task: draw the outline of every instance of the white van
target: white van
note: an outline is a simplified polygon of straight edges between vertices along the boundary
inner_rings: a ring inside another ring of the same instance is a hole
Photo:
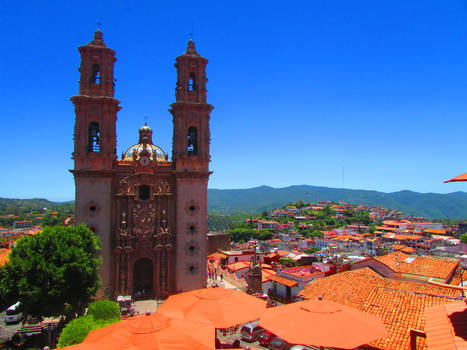
[[[18,300],[18,302],[6,309],[5,322],[6,323],[17,323],[21,321],[23,317],[23,316],[21,304]]]

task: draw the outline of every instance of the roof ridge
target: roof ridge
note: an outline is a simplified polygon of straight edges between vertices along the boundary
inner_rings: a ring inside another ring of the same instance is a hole
[[[444,298],[452,300],[461,300],[461,301],[465,298],[459,297],[461,296],[458,297],[443,295],[428,293],[427,292],[411,291],[402,289],[398,289],[385,286],[383,286],[373,285],[373,288],[379,288],[387,290],[394,291],[403,292],[407,294],[420,295],[434,297]]]

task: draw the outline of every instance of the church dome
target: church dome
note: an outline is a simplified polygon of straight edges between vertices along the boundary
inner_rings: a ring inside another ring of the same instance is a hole
[[[150,159],[159,162],[167,162],[167,157],[161,148],[155,145],[149,144],[137,144],[132,146],[124,153],[123,160],[126,161],[133,161],[133,155],[136,151],[136,159],[139,159],[142,152],[145,148],[148,151]]]
[[[140,139],[139,137],[139,143],[132,146],[125,152],[122,158],[125,161],[133,161],[136,153],[136,160],[138,160],[143,152],[148,154],[149,158],[154,161],[159,162],[167,162],[167,156],[161,148],[157,146],[152,143],[152,129],[145,123],[139,130]]]

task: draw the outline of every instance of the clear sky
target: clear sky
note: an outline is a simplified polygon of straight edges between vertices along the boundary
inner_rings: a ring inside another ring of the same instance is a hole
[[[176,73],[173,59],[185,51],[189,33],[193,32],[198,52],[208,59],[208,100],[215,108],[211,114],[211,168],[214,172],[209,183],[209,188],[247,188],[262,185],[281,187],[297,184],[377,190],[387,192],[403,190],[444,193],[467,189],[467,183],[443,184],[445,180],[467,171],[467,5],[465,1],[394,0],[232,1],[138,1],[120,0],[16,1],[0,0],[0,29],[2,41],[0,48],[0,97],[1,145],[0,197],[21,198],[43,197],[54,200],[74,199],[74,180],[68,169],[72,169],[74,110],[69,98],[78,92],[80,58],[77,47],[90,41],[99,21],[107,44],[116,51],[116,95],[122,106],[117,122],[118,154],[138,141],[138,131],[146,115],[154,133],[153,141],[171,154],[172,118],[167,109],[174,100]]]

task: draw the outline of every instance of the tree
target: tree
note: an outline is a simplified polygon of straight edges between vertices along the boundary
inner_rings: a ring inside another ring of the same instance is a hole
[[[463,244],[467,244],[467,234],[462,234],[460,237],[460,239]]]
[[[12,302],[18,300],[22,302],[25,312],[34,316],[57,316],[68,312],[81,315],[98,288],[100,283],[97,271],[101,260],[95,257],[99,247],[98,237],[84,225],[65,227],[61,226],[47,227],[40,233],[35,236],[27,236],[19,240],[11,252],[10,259],[3,268],[2,278],[0,282],[0,298]]]
[[[304,204],[302,200],[298,200],[294,203],[295,205],[295,207],[299,208],[299,209],[305,206],[304,205]]]

